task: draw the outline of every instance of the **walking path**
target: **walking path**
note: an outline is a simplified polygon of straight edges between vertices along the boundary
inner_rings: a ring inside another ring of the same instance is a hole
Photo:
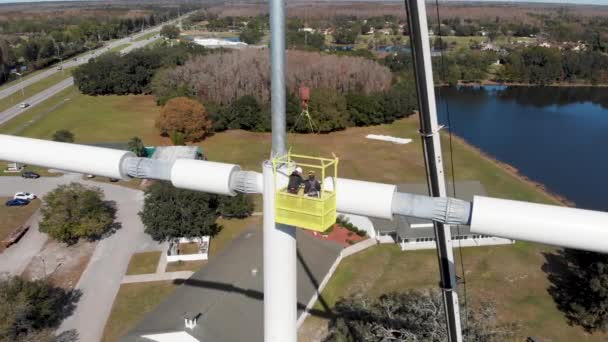
[[[155,273],[147,274],[133,275],[125,276],[122,281],[122,284],[134,283],[145,282],[150,282],[167,280],[186,279],[190,278],[194,272],[190,271],[175,271],[177,272]]]
[[[123,226],[111,235],[99,241],[91,258],[76,287],[82,294],[73,315],[63,321],[58,332],[74,329],[78,332],[80,341],[100,341],[104,327],[132,254],[138,250],[153,249],[158,250],[162,247],[146,234],[138,214],[143,204],[143,192],[111,184],[82,180],[82,174],[69,173],[59,177],[43,177],[34,180],[17,177],[0,177],[0,196],[12,196],[15,192],[24,191],[34,193],[41,197],[58,186],[75,181],[88,185],[102,188],[107,200],[116,201],[117,221]],[[30,219],[31,228],[17,245],[13,246],[0,255],[0,273],[15,275],[19,275],[40,251],[47,239],[46,235],[38,231],[39,212]]]

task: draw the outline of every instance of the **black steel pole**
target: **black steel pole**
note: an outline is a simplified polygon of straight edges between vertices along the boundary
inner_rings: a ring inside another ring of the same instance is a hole
[[[421,135],[430,195],[434,197],[447,197],[440,139],[432,71],[432,64],[425,5],[424,0],[405,0],[409,27],[414,69],[418,98],[420,126]],[[462,342],[462,334],[460,320],[459,306],[450,226],[434,222],[434,226],[440,274],[440,281],[445,309],[449,342]]]

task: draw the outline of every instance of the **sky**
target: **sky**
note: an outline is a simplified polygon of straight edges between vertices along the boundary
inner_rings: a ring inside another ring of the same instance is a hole
[[[608,0],[482,0],[489,2],[538,2],[566,4],[582,4],[603,5],[608,5]],[[57,0],[0,0],[0,4],[11,3],[36,2],[55,1]],[[70,1],[78,1],[76,0],[67,0]]]

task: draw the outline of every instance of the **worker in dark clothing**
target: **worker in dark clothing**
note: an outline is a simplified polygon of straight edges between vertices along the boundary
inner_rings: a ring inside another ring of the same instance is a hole
[[[319,181],[315,179],[315,176],[313,171],[309,171],[308,178],[305,182],[305,185],[304,192],[307,196],[314,197],[319,197],[321,188],[320,182]]]
[[[298,166],[291,174],[289,177],[289,180],[287,189],[289,193],[293,194],[297,194],[301,185],[304,182],[302,176],[301,177],[302,169]]]

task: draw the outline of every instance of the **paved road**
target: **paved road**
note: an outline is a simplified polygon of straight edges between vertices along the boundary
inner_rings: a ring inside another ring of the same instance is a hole
[[[102,336],[105,323],[110,313],[112,305],[125,273],[131,256],[134,252],[142,250],[161,249],[160,245],[152,240],[144,231],[143,225],[137,213],[141,210],[143,203],[143,192],[115,185],[82,180],[80,174],[69,174],[55,178],[45,177],[35,180],[30,180],[17,177],[0,177],[0,195],[11,195],[18,191],[27,191],[42,195],[53,189],[58,185],[76,181],[100,187],[104,190],[105,196],[108,200],[115,201],[117,206],[117,221],[123,226],[110,236],[103,239],[98,243],[89,263],[76,286],[83,293],[73,315],[66,319],[59,328],[58,332],[74,329],[78,332],[80,341],[99,341]],[[37,254],[44,243],[32,244],[32,250],[23,251],[31,244],[27,243],[18,249],[23,240],[8,250],[13,249],[15,254],[23,257],[19,264],[14,266],[9,265],[15,256],[7,257],[6,253],[0,254],[0,270],[17,274],[23,264],[27,265],[33,256]]]
[[[116,201],[118,210],[117,215],[117,221],[122,223],[122,228],[118,230],[112,235],[100,241],[89,263],[76,287],[83,292],[74,314],[63,322],[58,332],[74,329],[78,331],[81,341],[99,341],[102,337],[105,323],[110,313],[113,302],[128,266],[131,255],[143,245],[157,244],[144,232],[144,228],[138,214],[143,204],[143,192],[105,183],[102,187],[108,199]]]
[[[76,60],[72,59],[61,63],[63,68],[68,68],[80,65],[88,62],[89,59],[118,46],[129,43],[138,38],[151,32],[155,32],[160,31],[161,26],[157,26],[118,40],[112,41],[102,47],[77,58]],[[0,91],[0,100],[28,86],[48,77],[58,72],[57,65],[54,65],[46,70],[45,70],[23,80],[17,80],[12,82],[15,84]],[[176,21],[175,20],[170,22],[161,24],[165,25]],[[147,42],[150,40],[147,39],[140,42]]]
[[[21,108],[20,103],[0,113],[0,125],[14,118],[30,108],[35,106],[74,84],[73,76],[66,79],[44,90],[25,100],[30,106],[25,108]]]
[[[40,251],[47,239],[46,234],[40,233],[38,229],[39,212],[37,212],[28,222],[30,229],[18,243],[5,250],[0,256],[0,274],[6,274],[17,275],[21,274],[34,256]],[[40,197],[44,196],[47,192],[55,188],[61,184],[65,184],[80,177],[79,175],[71,174],[61,177],[55,177],[41,178],[34,180],[29,180],[18,177],[0,177],[0,196],[11,196],[20,191],[25,191],[34,193]]]
[[[34,95],[23,101],[29,104],[29,106],[25,108],[21,108],[20,103],[0,113],[0,125],[10,120],[55,95],[74,84],[73,76],[68,78]],[[134,42],[120,51],[123,54],[127,53],[131,51],[145,46],[159,39],[159,34],[152,37],[141,41]],[[87,62],[90,58],[86,58]]]

